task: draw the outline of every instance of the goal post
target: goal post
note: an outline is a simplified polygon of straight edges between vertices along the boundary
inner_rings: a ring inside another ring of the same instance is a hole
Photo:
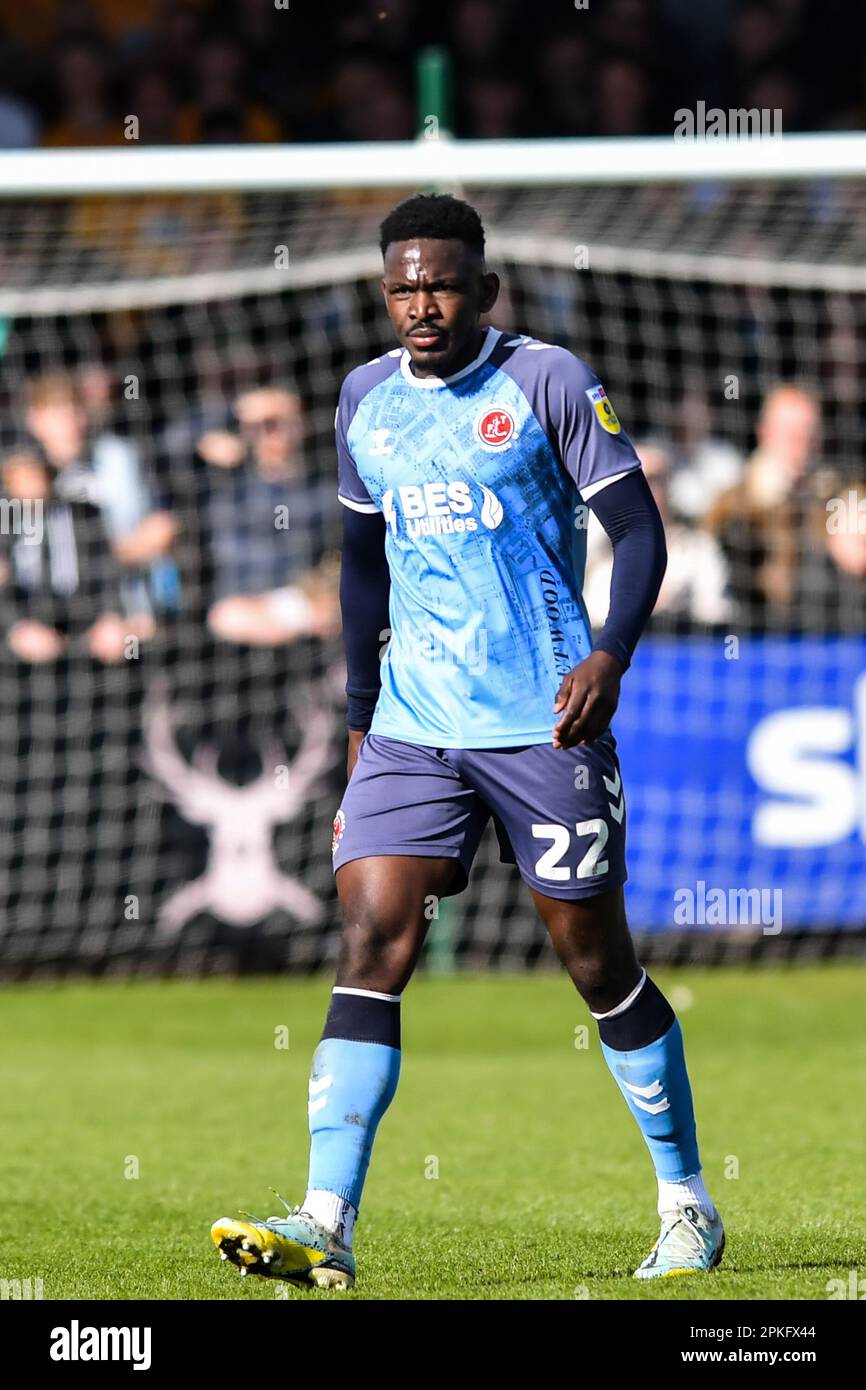
[[[738,958],[755,953],[854,947],[866,922],[863,696],[866,638],[856,607],[864,413],[866,136],[838,134],[745,140],[456,141],[442,138],[399,144],[0,152],[0,389],[3,459],[3,720],[0,972],[314,969],[334,959],[339,932],[328,848],[342,788],[342,647],[335,607],[340,525],[331,437],[340,379],[392,341],[378,291],[378,223],[398,198],[423,187],[457,190],[480,209],[503,292],[492,325],[570,347],[599,373],[627,429],[669,489],[672,574],[682,586],[640,644],[616,718],[629,818],[629,913],[646,959]],[[780,382],[791,382],[820,420],[807,472],[814,484],[801,567],[788,560],[790,595],[771,613],[753,609],[752,572],[770,562],[743,547],[735,527],[709,533],[709,508],[745,475],[765,401]],[[488,834],[448,927],[448,948],[464,966],[514,967],[554,960],[525,891]],[[82,438],[59,493],[45,493],[41,541],[24,533],[24,506],[44,484],[31,424],[53,402]],[[62,633],[62,651],[37,659],[10,648],[8,633],[34,618]],[[134,640],[116,661],[101,659],[91,630],[109,602]],[[592,586],[603,619],[605,543],[594,537]],[[817,523],[827,503],[852,544],[831,546]],[[290,442],[269,459],[261,439],[272,429]],[[728,569],[712,595],[708,575],[718,561]]]
[[[131,142],[128,148],[0,151],[0,186],[7,197],[49,197],[97,194],[240,192],[323,191],[334,189],[404,188],[411,190],[424,183],[520,188],[623,183],[684,183],[717,179],[751,181],[863,178],[866,167],[866,135],[857,132],[792,135],[751,139],[654,137],[515,140],[456,140],[433,137],[407,142],[272,144],[233,146],[139,147]]]

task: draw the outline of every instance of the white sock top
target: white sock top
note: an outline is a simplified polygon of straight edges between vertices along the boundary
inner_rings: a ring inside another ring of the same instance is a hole
[[[593,1018],[597,1020],[607,1019],[618,1015],[625,1011],[635,1001],[647,979],[646,969],[642,967],[640,979],[637,984],[627,997],[618,1005],[609,1011],[602,1013],[591,1013]]]

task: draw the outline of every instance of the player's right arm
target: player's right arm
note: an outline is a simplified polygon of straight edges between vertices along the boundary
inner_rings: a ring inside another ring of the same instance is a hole
[[[348,429],[353,410],[349,388],[350,378],[343,384],[335,419],[339,479],[338,496],[344,507],[343,542],[340,577],[340,598],[347,671],[346,689],[349,742],[347,777],[351,777],[362,741],[370,727],[381,685],[380,648],[389,630],[390,577],[385,550],[385,520],[363,483],[348,444]]]
[[[379,651],[389,624],[390,576],[385,551],[385,522],[381,512],[363,513],[346,507],[344,519],[340,588],[340,597],[347,670],[346,692],[349,745],[347,776],[351,777],[361,743],[370,726],[381,684]]]

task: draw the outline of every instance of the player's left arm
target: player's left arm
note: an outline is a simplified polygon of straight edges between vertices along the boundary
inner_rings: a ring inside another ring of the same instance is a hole
[[[621,676],[629,665],[638,640],[654,608],[666,566],[667,556],[663,524],[637,455],[596,375],[567,349],[553,349],[544,354],[544,411],[562,463],[577,485],[583,500],[595,513],[613,544],[613,567],[608,618],[590,656],[576,665],[562,680],[552,711],[560,716],[553,730],[553,746],[568,747],[595,739],[607,729],[618,704]]]
[[[553,709],[561,715],[553,731],[553,746],[569,747],[597,738],[609,725],[618,704],[621,676],[630,664],[633,652],[654,608],[666,567],[667,553],[663,523],[645,476],[638,467],[594,493],[588,502],[613,544],[613,561],[609,613],[592,653],[563,677]]]

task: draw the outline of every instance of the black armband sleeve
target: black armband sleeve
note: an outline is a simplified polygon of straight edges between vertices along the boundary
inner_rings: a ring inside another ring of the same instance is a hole
[[[344,517],[342,558],[340,577],[340,597],[347,668],[347,725],[349,729],[369,730],[381,684],[379,649],[389,625],[390,574],[385,552],[385,522],[381,513],[362,513],[346,507]]]
[[[593,648],[615,655],[627,669],[639,639],[653,611],[666,569],[667,553],[663,523],[646,477],[641,470],[635,470],[593,495],[588,503],[600,521],[613,546],[613,566],[608,618]]]

